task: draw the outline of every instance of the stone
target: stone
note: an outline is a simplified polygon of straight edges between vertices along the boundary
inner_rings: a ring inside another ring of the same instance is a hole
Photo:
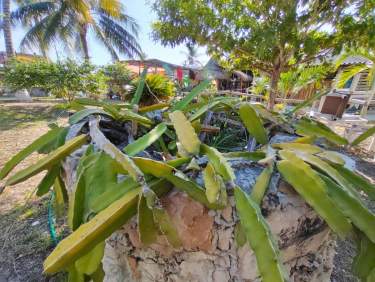
[[[221,215],[225,221],[230,222],[232,221],[232,209],[231,205],[227,205],[221,212]]]
[[[226,229],[218,229],[218,247],[219,249],[224,251],[229,250],[231,242],[233,232],[233,228],[228,228]]]
[[[215,270],[213,273],[213,281],[216,282],[226,282],[230,281],[230,276],[227,271],[223,270]]]
[[[166,197],[162,199],[163,206],[164,206],[171,218],[178,231],[184,249],[189,250],[196,250],[198,249],[206,251],[210,251],[212,248],[211,239],[212,241],[212,230],[214,218],[208,214],[208,209],[201,204],[193,200],[185,194],[177,191],[171,193]]]

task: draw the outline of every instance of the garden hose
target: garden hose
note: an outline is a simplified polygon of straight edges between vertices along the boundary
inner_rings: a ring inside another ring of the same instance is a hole
[[[56,221],[55,215],[53,209],[53,202],[55,198],[55,192],[53,191],[52,190],[51,195],[48,205],[48,225],[50,237],[54,245],[57,245],[60,239],[60,238],[57,237],[55,225]]]

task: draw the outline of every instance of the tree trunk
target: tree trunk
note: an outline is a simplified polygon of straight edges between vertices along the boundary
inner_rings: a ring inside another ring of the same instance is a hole
[[[14,50],[13,46],[11,30],[10,15],[10,0],[3,0],[3,23],[4,37],[6,53],[8,58],[10,58],[14,56]]]
[[[85,62],[90,60],[88,47],[87,36],[87,25],[85,24],[84,23],[81,27],[80,34],[80,38],[83,51],[84,55]]]
[[[280,77],[280,69],[276,68],[275,68],[271,75],[270,89],[270,93],[268,102],[267,107],[269,110],[273,110],[274,104],[275,106],[275,100],[277,96],[278,88],[277,88]]]

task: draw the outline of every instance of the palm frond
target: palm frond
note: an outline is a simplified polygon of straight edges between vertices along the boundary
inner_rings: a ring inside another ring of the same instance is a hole
[[[48,17],[49,19],[46,23],[44,32],[43,36],[43,40],[45,44],[49,44],[53,39],[55,39],[58,33],[59,28],[63,25],[64,25],[64,16],[68,10],[67,6],[63,4],[60,8],[60,9],[56,11]]]
[[[22,51],[28,49],[26,48],[31,48],[36,47],[44,53],[48,47],[48,45],[44,44],[43,35],[44,35],[44,31],[48,21],[50,20],[50,17],[45,17],[45,18],[38,22],[32,27],[30,28],[24,36],[20,43],[21,49]]]
[[[369,68],[369,72],[367,77],[368,85],[371,87],[374,83],[375,85],[375,60],[371,68]],[[373,87],[375,87],[374,85]]]
[[[99,0],[99,5],[100,9],[104,11],[110,16],[115,18],[119,18],[121,14],[121,12],[123,8],[121,2],[118,0]]]
[[[111,19],[122,26],[126,29],[130,31],[135,37],[138,37],[138,35],[140,28],[135,18],[132,17],[123,12],[119,13],[118,16],[115,17],[109,14],[104,10],[100,8],[97,12],[99,16],[100,17],[104,16],[110,19]]]
[[[65,0],[63,4],[64,6],[64,4],[70,8],[70,9],[74,10],[77,14],[82,16],[83,21],[86,23],[90,23],[94,20],[93,19],[90,9],[90,6],[87,0]]]
[[[50,1],[47,1],[43,2],[34,2],[19,7],[14,11],[11,14],[11,20],[12,24],[16,24],[18,22],[25,26],[31,25],[34,23],[39,21],[44,17],[48,15],[53,12],[56,8],[56,4],[54,2]]]
[[[107,49],[111,55],[111,56],[114,61],[118,61],[119,59],[118,55],[116,51],[113,47],[110,41],[108,40],[103,32],[99,26],[94,22],[92,25],[94,31],[96,36],[103,44]]]
[[[365,70],[369,69],[369,67],[365,65],[361,64],[363,65],[355,65],[345,68],[342,73],[341,73],[337,79],[337,84],[336,82],[337,88],[343,88],[346,82],[354,76],[359,73]]]
[[[358,53],[352,50],[348,50],[350,51],[347,51],[338,58],[335,63],[335,69],[337,70],[348,57],[355,55],[359,54]]]
[[[110,43],[112,43],[121,53],[125,54],[130,57],[139,56],[142,54],[141,48],[137,41],[136,37],[132,35],[129,31],[112,19],[105,15],[101,14],[98,26],[99,25],[103,33]]]

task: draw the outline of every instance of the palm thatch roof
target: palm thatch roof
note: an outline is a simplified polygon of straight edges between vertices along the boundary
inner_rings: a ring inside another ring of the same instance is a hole
[[[239,78],[243,81],[252,81],[253,77],[250,75],[244,72],[239,70],[235,70],[231,72],[226,70],[218,64],[218,62],[212,58],[211,58],[199,73],[198,78],[202,79],[203,77],[207,77],[211,79],[225,80],[229,80],[232,78],[232,74]]]

